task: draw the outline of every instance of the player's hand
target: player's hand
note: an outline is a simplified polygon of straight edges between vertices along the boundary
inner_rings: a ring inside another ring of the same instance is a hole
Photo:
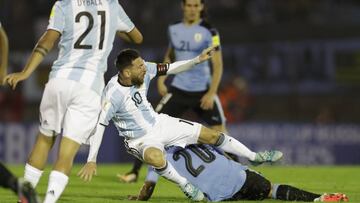
[[[95,162],[90,162],[86,163],[78,173],[77,176],[78,176],[86,182],[90,182],[92,180],[92,176],[97,174],[97,169],[96,171],[97,166]]]
[[[168,93],[168,89],[164,83],[160,82],[158,82],[158,90],[159,94],[163,97],[164,96]]]
[[[201,54],[199,56],[199,63],[200,63],[209,59],[212,57],[214,52],[218,46],[211,46],[207,48],[208,49],[203,50]]]
[[[12,87],[13,91],[16,87],[18,82],[22,81],[28,78],[30,76],[28,75],[23,72],[17,72],[19,73],[14,73],[10,74],[5,77],[4,82],[5,83],[9,84]]]
[[[213,93],[207,92],[201,99],[200,103],[200,107],[205,110],[208,110],[213,109],[214,105],[215,94]]]

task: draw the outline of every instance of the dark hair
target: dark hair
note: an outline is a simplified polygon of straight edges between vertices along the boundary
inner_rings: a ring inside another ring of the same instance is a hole
[[[207,15],[207,10],[205,2],[205,0],[201,0],[201,4],[205,5],[204,6],[203,10],[201,11],[200,16],[202,19],[207,20],[208,14]],[[186,0],[182,0],[182,3],[185,4],[186,2]]]
[[[138,51],[134,49],[124,49],[119,53],[115,62],[115,64],[116,68],[120,71],[124,70],[125,68],[131,65],[132,65],[132,61],[139,57],[140,57],[140,55]]]

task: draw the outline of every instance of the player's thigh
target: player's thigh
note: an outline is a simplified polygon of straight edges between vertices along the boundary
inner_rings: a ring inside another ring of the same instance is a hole
[[[160,114],[161,124],[159,130],[161,142],[166,146],[174,145],[183,147],[189,144],[194,144],[198,141],[201,129],[202,129],[202,125],[198,123],[190,121],[183,119],[172,117],[165,114]]]
[[[46,85],[42,98],[40,106],[40,116],[39,114],[40,124],[39,129],[42,134],[49,137],[54,136],[60,133],[62,128],[62,123],[67,107],[67,101],[71,94],[71,90],[74,84],[70,81],[63,79],[51,79]]]
[[[226,119],[223,111],[222,106],[218,97],[217,95],[214,100],[214,105],[213,109],[207,110],[205,110],[199,107],[197,107],[195,111],[204,122],[209,126],[225,126]]]
[[[93,91],[85,87],[81,84],[77,84],[77,91],[73,93],[74,96],[72,100],[68,105],[68,109],[64,118],[63,135],[68,138],[75,141],[80,144],[84,143],[88,138],[95,127],[97,122],[101,107],[100,100],[101,100],[100,95]]]
[[[156,134],[158,134],[156,130],[152,133],[154,134],[147,134],[144,136],[138,138],[130,139],[125,139],[124,142],[125,147],[128,153],[136,157],[141,160],[144,160],[146,150],[149,149],[153,148],[161,150],[163,153],[164,149],[164,146],[162,142],[158,139],[156,139]]]

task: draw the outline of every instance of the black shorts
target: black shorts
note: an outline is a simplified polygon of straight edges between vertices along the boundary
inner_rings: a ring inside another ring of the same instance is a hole
[[[261,175],[256,172],[250,170],[246,170],[246,180],[243,186],[238,192],[234,194],[232,198],[226,199],[226,201],[247,200],[262,200],[268,197],[271,190],[271,185],[270,181],[269,181]]]
[[[217,125],[221,125],[225,123],[225,118],[221,104],[217,95],[214,102],[214,108],[210,110],[204,110],[200,107],[201,99],[207,91],[199,92],[190,92],[184,91],[174,87],[169,87],[169,93],[162,98],[156,109],[160,113],[168,114],[173,117],[177,117],[178,118],[183,116],[186,111],[191,110],[196,113],[199,118],[203,120],[206,124],[210,126]]]

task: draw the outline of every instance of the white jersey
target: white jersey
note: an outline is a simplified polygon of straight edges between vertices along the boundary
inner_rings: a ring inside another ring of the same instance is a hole
[[[113,45],[113,41],[117,31],[130,32],[134,27],[134,25],[118,2],[117,0],[62,0],[55,3],[51,12],[49,22],[48,29],[55,30],[62,34],[59,44],[60,51],[58,58],[54,63],[49,78],[62,78],[76,81],[85,85],[100,94],[104,86],[104,80],[103,75],[107,68],[107,59]]]
[[[144,78],[144,82],[141,87],[131,86],[124,86],[119,83],[117,75],[113,77],[105,87],[102,97],[102,109],[99,120],[100,124],[107,126],[112,119],[120,135],[129,138],[138,138],[148,133],[159,120],[159,115],[153,108],[147,99],[147,93],[151,79],[155,77],[157,73],[157,64],[148,62],[145,62],[146,68],[146,74]]]

